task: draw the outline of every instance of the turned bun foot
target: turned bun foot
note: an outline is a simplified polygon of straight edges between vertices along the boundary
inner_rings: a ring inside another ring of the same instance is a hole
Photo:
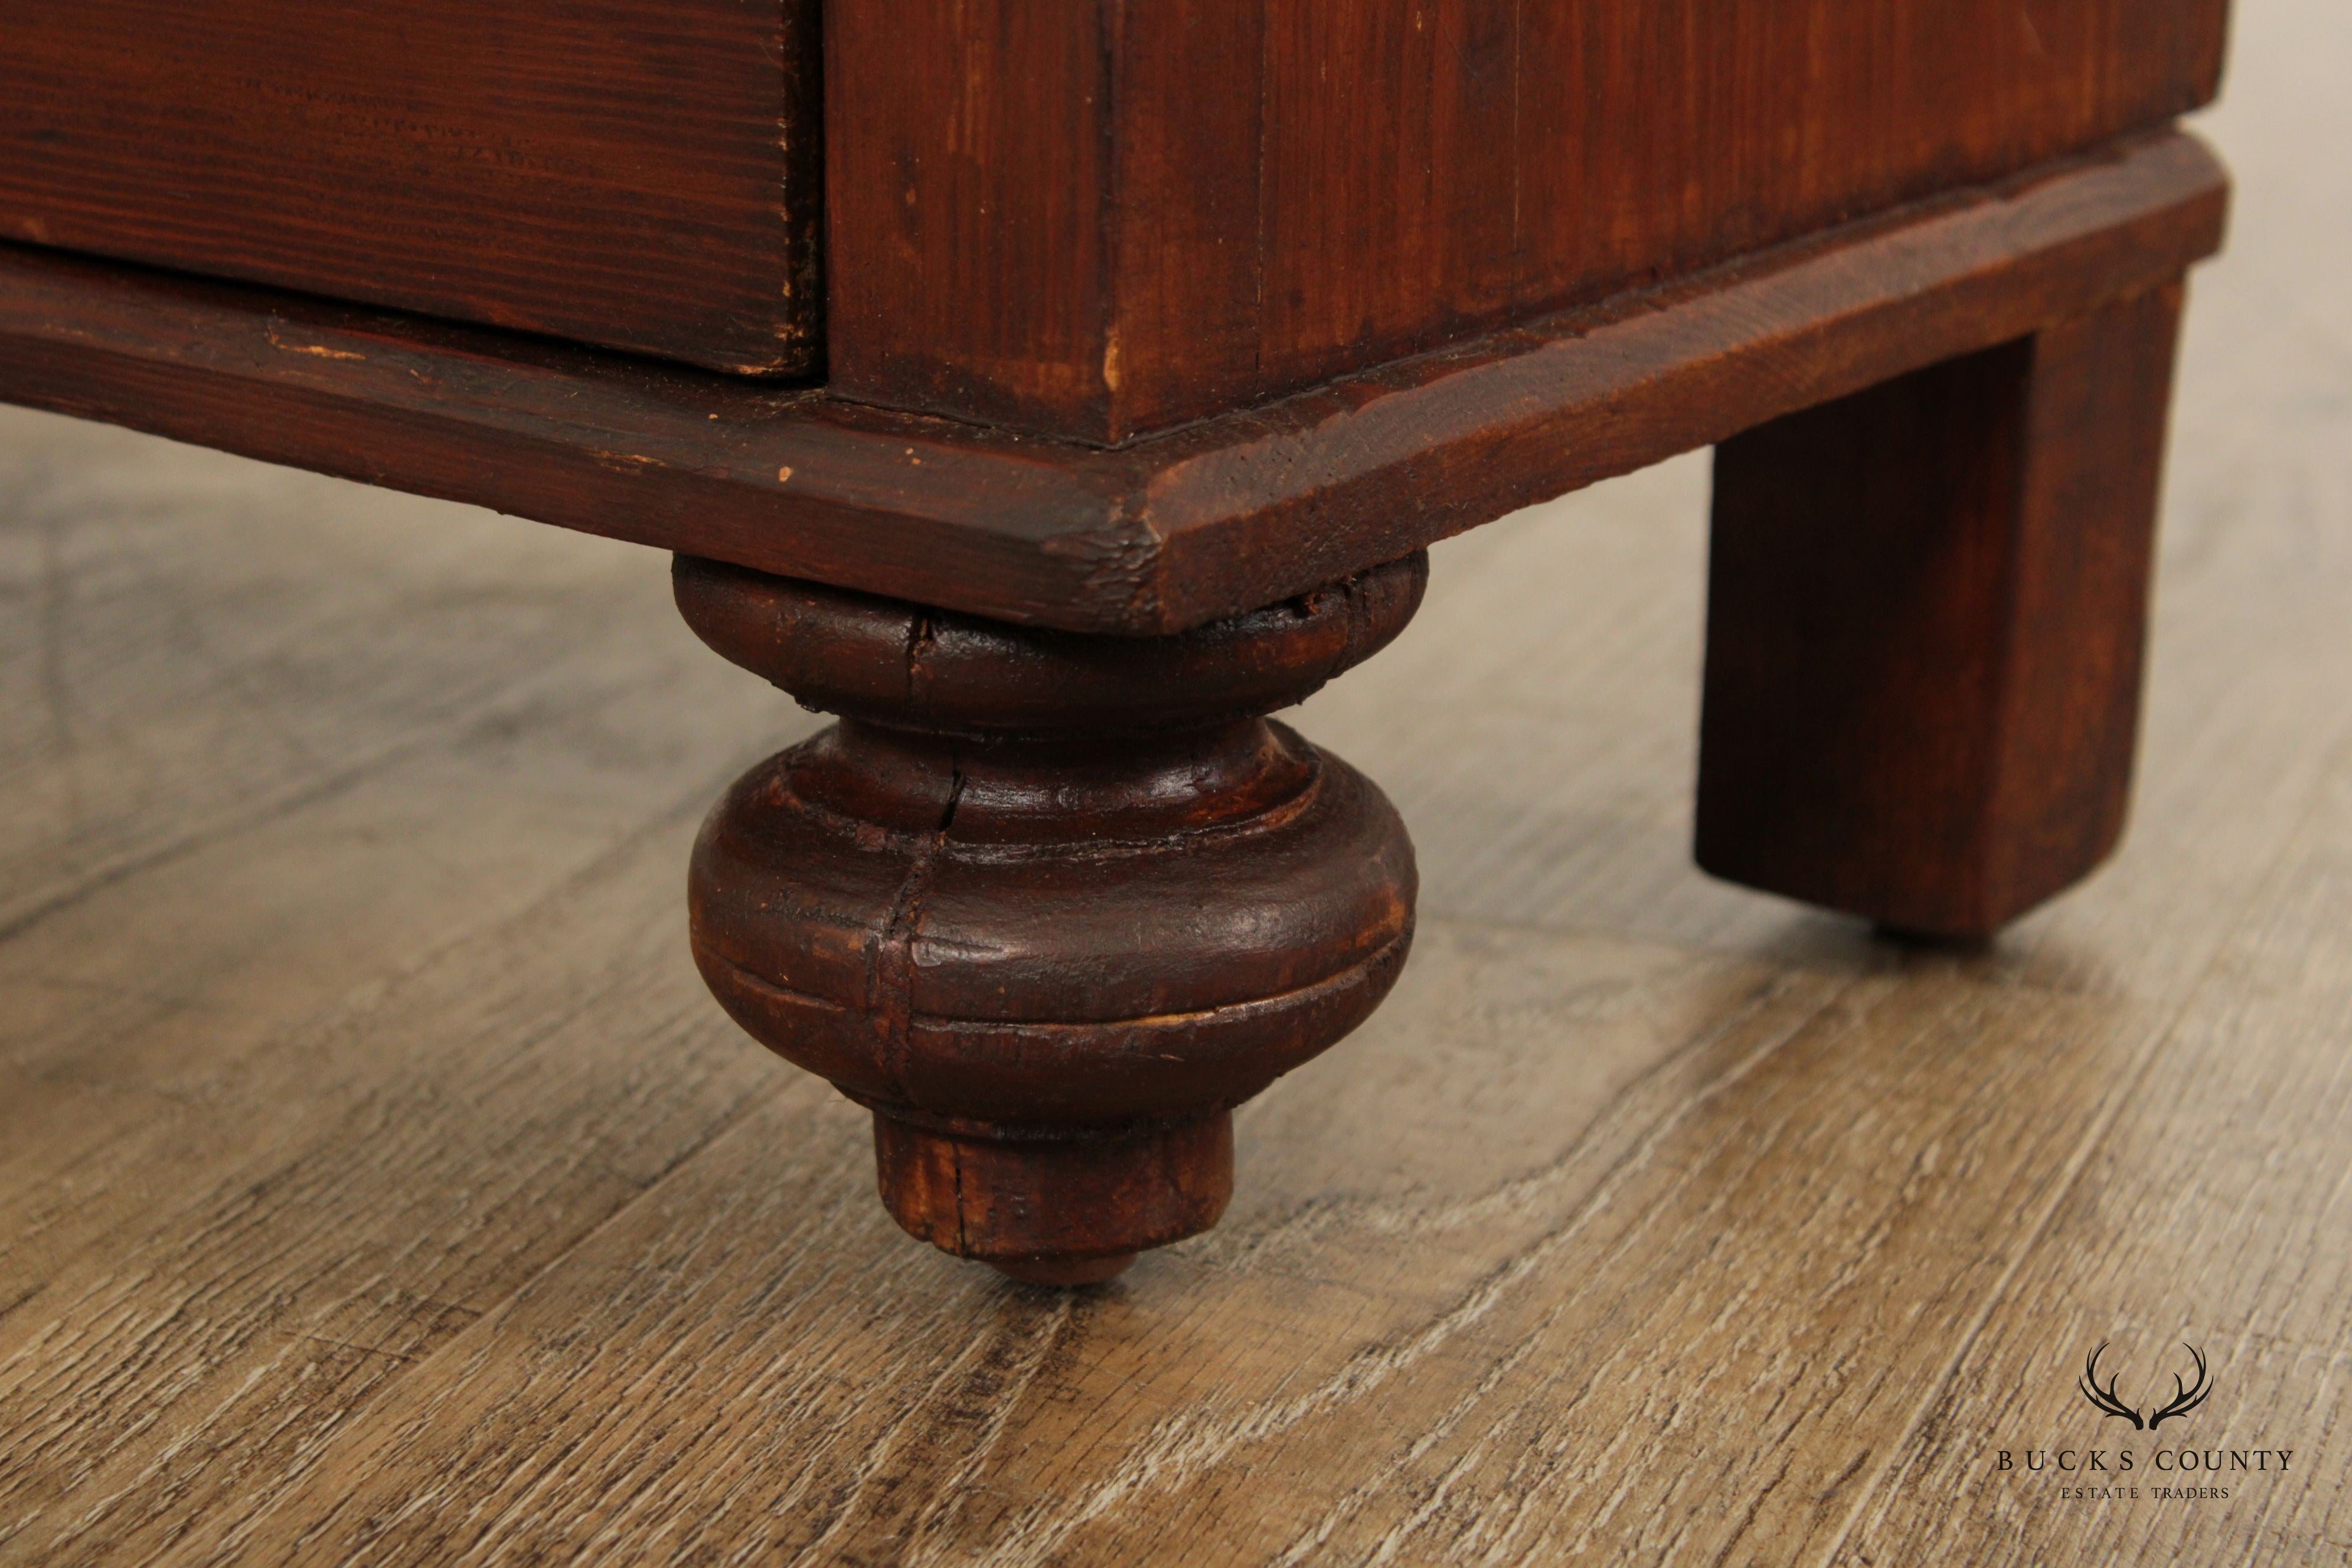
[[[754,1037],[872,1110],[884,1203],[909,1234],[1031,1282],[1076,1286],[1111,1278],[1142,1252],[1213,1226],[1233,1191],[1231,1109],[1348,1034],[1381,1003],[1402,965],[1412,937],[1416,874],[1405,829],[1376,786],[1263,714],[1295,702],[1391,640],[1418,606],[1427,566],[1419,555],[1311,595],[1174,637],[1128,639],[1023,629],[679,557],[675,576],[680,609],[704,641],[841,722],[742,778],[709,817],[694,853],[689,902],[696,960],[719,1002]]]

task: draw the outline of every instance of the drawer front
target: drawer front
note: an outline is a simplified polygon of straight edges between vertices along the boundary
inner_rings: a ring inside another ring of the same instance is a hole
[[[0,20],[0,237],[552,334],[737,371],[793,374],[816,363],[820,322],[815,0],[7,0]]]

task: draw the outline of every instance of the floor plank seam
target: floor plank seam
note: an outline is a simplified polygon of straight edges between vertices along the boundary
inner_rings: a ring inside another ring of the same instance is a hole
[[[446,737],[429,730],[305,787],[270,800],[257,807],[94,872],[80,882],[0,920],[0,944],[23,936],[50,918],[141,875],[170,866],[210,847],[346,794],[382,772],[430,750]]]
[[[1916,1436],[1946,1392],[2079,1182],[2116,1122],[2212,983],[2234,937],[2263,904],[2263,896],[2287,870],[2287,857],[2303,828],[2316,816],[2334,781],[2352,756],[2352,743],[2341,740],[2326,752],[2329,760],[2310,790],[2311,798],[2283,832],[2263,874],[2252,879],[2230,919],[2217,928],[2215,939],[2198,975],[2134,1059],[2128,1072],[2063,1164],[2049,1195],[1938,1372],[1870,1471],[1840,1528],[1813,1560],[1816,1568],[1832,1568],[1865,1510],[1877,1504],[1872,1521],[1883,1516],[1889,1494],[1886,1481],[1911,1457]]]
[[[1160,1421],[1101,1479],[1092,1484],[1060,1516],[1016,1525],[1009,1538],[992,1543],[994,1559],[1005,1564],[1044,1564],[1080,1529],[1144,1489],[1164,1490],[1201,1473],[1235,1449],[1276,1436],[1315,1415],[1355,1402],[1489,1315],[1505,1296],[1609,1207],[1620,1187],[1648,1164],[1660,1146],[1691,1114],[1750,1076],[1827,1010],[1846,989],[1841,986],[1832,996],[1685,1097],[1620,1153],[1570,1215],[1480,1278],[1458,1299],[1401,1343],[1360,1350],[1316,1387],[1244,1415],[1204,1421]]]

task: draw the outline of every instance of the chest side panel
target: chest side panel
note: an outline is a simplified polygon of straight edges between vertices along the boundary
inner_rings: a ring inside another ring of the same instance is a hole
[[[872,400],[1112,442],[1698,268],[1937,191],[1991,181],[2176,117],[2212,98],[2221,65],[2224,0],[1051,0],[1052,26],[1013,0],[834,0],[829,26],[836,386]]]

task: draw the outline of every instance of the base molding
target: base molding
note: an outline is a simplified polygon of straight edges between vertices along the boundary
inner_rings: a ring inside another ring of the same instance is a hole
[[[1680,454],[1937,362],[2009,342],[2178,276],[2221,245],[2229,183],[2219,163],[2193,136],[2162,131],[1988,186],[1945,195],[1685,277],[1108,449],[869,408],[827,395],[521,337],[14,247],[0,247],[0,397],[711,559],[1007,621],[1123,635],[1168,635],[1314,590],[1540,500]]]

